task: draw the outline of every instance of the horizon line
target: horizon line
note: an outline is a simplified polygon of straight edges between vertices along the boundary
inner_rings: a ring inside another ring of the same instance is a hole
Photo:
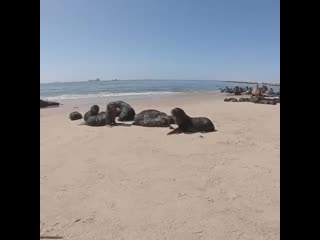
[[[204,79],[127,79],[119,80],[121,79],[116,79],[116,81],[210,81],[225,82],[244,83],[259,83],[276,84],[280,84],[280,80],[274,81],[267,81],[257,80],[253,81],[245,80],[222,80]],[[90,80],[84,80],[80,81],[61,81],[45,82],[41,82],[40,80],[40,84],[60,83],[78,83],[87,82]],[[114,81],[114,79],[107,80],[103,80],[99,79],[99,81],[103,82],[108,81]]]

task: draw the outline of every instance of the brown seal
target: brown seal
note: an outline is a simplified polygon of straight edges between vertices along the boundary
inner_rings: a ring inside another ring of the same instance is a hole
[[[179,127],[175,129],[167,134],[167,135],[183,133],[192,133],[199,132],[203,133],[207,132],[211,132],[215,131],[215,127],[211,120],[205,117],[198,117],[192,118],[194,117],[189,117],[182,109],[178,108],[174,108],[171,112],[173,118],[175,122],[178,126]]]
[[[135,125],[147,127],[170,127],[170,124],[174,124],[174,121],[172,117],[164,113],[154,109],[150,109],[139,112],[141,113],[135,115],[134,121],[131,125]]]

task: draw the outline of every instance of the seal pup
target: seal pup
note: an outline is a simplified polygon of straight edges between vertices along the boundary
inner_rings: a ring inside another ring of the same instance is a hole
[[[199,132],[203,133],[207,132],[211,132],[215,131],[215,127],[211,120],[205,117],[198,117],[192,118],[194,117],[190,117],[180,108],[173,108],[171,112],[173,118],[175,122],[178,126],[179,127],[175,129],[167,134],[167,135],[183,133],[194,133]]]
[[[98,115],[100,109],[98,105],[95,105],[91,106],[91,107],[89,111],[85,113],[84,117],[84,121],[88,121],[87,120],[90,116],[94,116]]]

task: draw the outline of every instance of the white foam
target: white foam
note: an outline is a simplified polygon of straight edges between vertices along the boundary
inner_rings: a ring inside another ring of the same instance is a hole
[[[82,99],[95,98],[110,97],[129,96],[151,95],[178,94],[182,92],[159,91],[151,92],[136,92],[116,93],[104,92],[92,94],[67,94],[55,96],[47,97],[44,96],[39,98],[50,100],[48,101],[61,100],[65,100]]]

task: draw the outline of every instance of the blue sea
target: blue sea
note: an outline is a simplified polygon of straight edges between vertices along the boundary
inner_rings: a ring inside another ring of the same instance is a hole
[[[171,94],[192,93],[200,93],[219,92],[219,89],[225,88],[226,86],[230,87],[239,86],[251,86],[247,83],[236,83],[219,81],[199,80],[128,80],[106,81],[79,82],[73,82],[41,83],[40,86],[40,98],[53,101],[99,98],[108,98],[117,97],[126,98],[131,97],[171,95]],[[274,91],[278,89],[278,87],[273,86]]]

